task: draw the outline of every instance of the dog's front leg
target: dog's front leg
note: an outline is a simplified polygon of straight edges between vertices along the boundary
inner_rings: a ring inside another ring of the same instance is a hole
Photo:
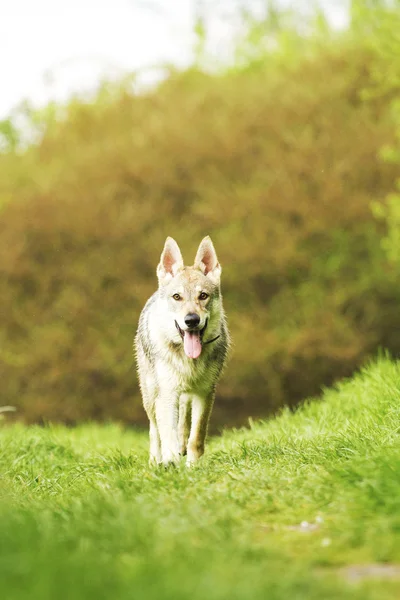
[[[191,413],[191,396],[188,394],[181,394],[179,401],[179,412],[178,429],[178,433],[179,451],[181,456],[186,455],[187,451],[188,438],[190,433]]]
[[[150,464],[155,465],[159,464],[161,461],[161,449],[160,438],[155,418],[153,416],[150,420],[150,428],[149,432],[150,444],[150,456],[149,460]]]
[[[187,465],[189,466],[196,461],[203,455],[209,420],[214,400],[214,394],[206,396],[193,395],[192,400],[192,418],[190,434],[187,449]]]
[[[165,465],[178,462],[179,458],[178,429],[178,403],[179,397],[177,393],[161,393],[156,401],[156,415],[157,425],[161,443],[161,449],[162,463]]]

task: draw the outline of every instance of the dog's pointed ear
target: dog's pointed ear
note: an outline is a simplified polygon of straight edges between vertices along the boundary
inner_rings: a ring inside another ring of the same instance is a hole
[[[182,255],[178,245],[174,239],[170,237],[167,237],[157,270],[157,274],[160,284],[169,282],[184,265]]]
[[[198,249],[195,260],[194,267],[199,269],[215,283],[219,283],[222,270],[217,257],[214,246],[210,237],[206,236],[201,242]]]

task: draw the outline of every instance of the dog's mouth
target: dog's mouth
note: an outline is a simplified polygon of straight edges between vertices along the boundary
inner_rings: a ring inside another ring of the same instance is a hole
[[[190,358],[195,359],[199,357],[202,351],[202,343],[203,336],[208,324],[208,319],[202,329],[182,330],[175,319],[175,325],[183,341],[185,354]]]

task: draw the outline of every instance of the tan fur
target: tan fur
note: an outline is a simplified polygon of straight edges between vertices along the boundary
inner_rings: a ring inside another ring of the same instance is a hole
[[[178,245],[172,238],[167,238],[157,270],[159,289],[149,300],[141,314],[136,341],[136,348],[139,378],[144,404],[150,423],[150,462],[167,464],[179,461],[179,456],[186,453],[188,465],[194,462],[203,454],[208,423],[214,401],[215,387],[224,364],[229,346],[229,339],[220,290],[221,269],[211,240],[207,237],[201,242],[193,267],[185,267]],[[197,359],[187,357],[183,348],[182,336],[188,328],[184,317],[194,312],[200,319],[198,330],[202,332],[202,351]],[[205,300],[199,297],[202,292],[209,296]],[[173,298],[178,293],[179,301]]]

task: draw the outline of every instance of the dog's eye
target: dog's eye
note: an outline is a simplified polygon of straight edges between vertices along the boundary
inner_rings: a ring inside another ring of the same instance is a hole
[[[179,301],[182,299],[180,295],[181,294],[175,293],[172,297],[174,300]]]
[[[202,292],[199,296],[199,299],[202,300],[206,300],[209,296],[206,292]]]

